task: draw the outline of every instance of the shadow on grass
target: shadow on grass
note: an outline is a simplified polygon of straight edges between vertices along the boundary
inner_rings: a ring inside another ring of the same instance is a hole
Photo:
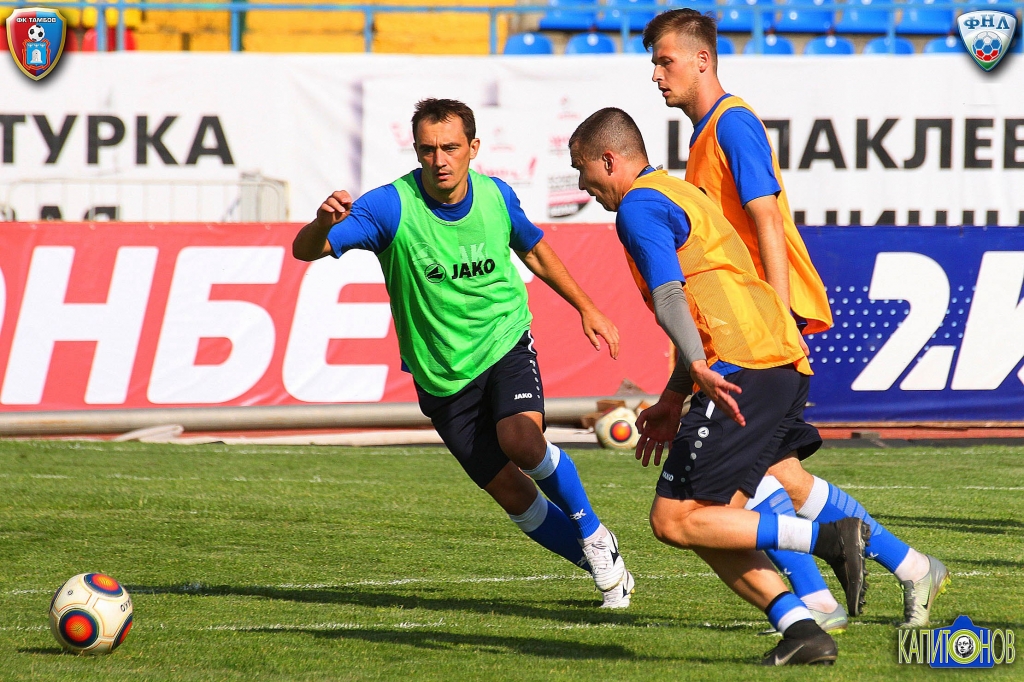
[[[1010,568],[1024,571],[1024,562],[1001,559],[956,559],[955,564],[964,564],[981,567],[990,568]]]
[[[569,623],[636,625],[650,622],[650,617],[594,608],[598,602],[571,601],[567,603],[580,608],[553,607],[501,599],[484,599],[449,597],[433,597],[415,594],[404,594],[344,587],[310,588],[281,588],[266,586],[193,585],[175,586],[151,586],[139,585],[125,587],[132,594],[181,594],[201,596],[239,596],[258,597],[304,603],[343,604],[369,608],[422,609],[437,611],[455,611],[505,615],[561,621]]]
[[[876,519],[886,524],[894,524],[907,527],[928,528],[939,530],[949,530],[972,533],[999,535],[1017,535],[1024,534],[1024,523],[1015,520],[999,519],[984,519],[912,516],[876,515]]]
[[[42,655],[63,655],[74,656],[75,654],[66,651],[58,647],[30,647],[26,648],[21,648],[17,649],[18,653]]]
[[[581,660],[608,659],[641,661],[666,661],[679,659],[638,655],[626,647],[615,644],[597,644],[530,637],[500,636],[403,629],[322,629],[297,627],[283,631],[311,635],[319,638],[345,640],[358,640],[379,644],[398,644],[433,650],[452,650],[468,648],[480,653],[527,655],[536,657]],[[271,633],[282,632],[281,627],[262,629],[256,628],[246,631]]]

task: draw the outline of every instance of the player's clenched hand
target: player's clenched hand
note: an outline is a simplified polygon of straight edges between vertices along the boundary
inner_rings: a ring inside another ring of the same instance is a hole
[[[345,190],[333,192],[321,205],[317,211],[317,222],[320,227],[327,228],[341,221],[347,216],[351,209],[353,201],[351,195]]]
[[[636,421],[637,430],[641,433],[635,452],[635,456],[646,468],[649,464],[653,453],[655,466],[660,464],[663,451],[666,446],[670,447],[679,427],[683,401],[668,400],[664,396],[657,404],[642,411]]]
[[[619,351],[619,333],[617,327],[605,315],[595,308],[581,311],[582,324],[584,332],[596,350],[600,350],[600,343],[598,336],[604,338],[609,348],[610,357],[616,359]]]
[[[729,382],[716,372],[710,369],[704,361],[694,362],[690,369],[691,376],[706,396],[729,417],[735,421],[741,426],[745,426],[745,418],[741,413],[737,403],[730,394],[734,393],[738,394],[742,393],[742,389],[738,386]]]

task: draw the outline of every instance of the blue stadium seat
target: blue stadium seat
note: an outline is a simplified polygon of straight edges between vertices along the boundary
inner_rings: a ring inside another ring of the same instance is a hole
[[[831,35],[813,38],[805,45],[803,54],[808,55],[850,55],[855,54],[855,50],[853,42],[848,39]]]
[[[565,48],[565,54],[611,54],[616,52],[616,48],[614,43],[609,37],[598,33],[589,32],[573,35],[568,41]]]
[[[835,30],[841,33],[869,34],[878,33],[887,33],[890,13],[886,10],[877,10],[869,9],[872,0],[852,0],[845,5],[840,18],[836,23]]]
[[[726,0],[726,4],[720,13],[718,28],[719,32],[750,32],[753,27],[754,12],[740,9],[737,7],[760,6],[771,8],[772,4],[771,0]],[[774,11],[762,12],[764,29],[771,28],[774,17]]]
[[[595,26],[597,17],[597,0],[548,0],[549,9],[541,19],[539,23],[539,30],[583,31],[589,30]],[[556,9],[562,5],[591,5],[595,6],[595,11],[567,11]]]
[[[924,45],[922,53],[960,53],[967,52],[960,37],[954,35],[950,35],[942,38],[935,38]]]
[[[830,10],[815,10],[788,8],[782,7],[779,18],[774,26],[776,31],[790,33],[820,33],[829,31],[834,23],[834,13]],[[805,0],[788,0],[782,4],[791,4]],[[815,5],[822,5],[825,0],[813,0]]]
[[[625,43],[623,51],[625,53],[650,55],[650,51],[646,50],[643,44],[643,37],[641,33],[633,36]]]
[[[890,43],[888,37],[879,37],[868,41],[863,50],[863,54],[884,54],[911,55],[915,52],[913,43],[908,39],[897,37],[895,38],[894,49],[890,53]]]
[[[718,34],[717,39],[717,51],[719,55],[732,55],[736,53],[734,44],[731,40]]]
[[[955,20],[954,11],[927,8],[937,0],[906,0],[907,5],[902,11],[902,17],[896,28],[897,33],[912,35],[945,35],[955,28]]]
[[[768,55],[792,55],[795,53],[793,43],[786,38],[772,34],[768,34],[764,36],[762,44],[762,53]],[[755,40],[751,39],[745,46],[743,52],[745,54],[755,54]]]
[[[624,9],[633,10],[628,13],[628,25],[630,31],[642,31],[650,20],[657,14],[659,8],[655,0],[606,0],[605,9],[597,23],[598,30],[620,31],[625,13]]]
[[[550,55],[554,53],[553,46],[549,38],[541,34],[535,33],[523,33],[509,36],[504,48],[503,54],[508,55]]]

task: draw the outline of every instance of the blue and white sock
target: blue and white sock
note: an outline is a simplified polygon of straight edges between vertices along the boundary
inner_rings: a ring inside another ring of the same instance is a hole
[[[771,513],[754,512],[759,515],[756,537],[756,550],[790,550],[807,554],[813,551],[818,535],[819,528],[818,523],[804,519]]]
[[[535,469],[523,471],[532,478],[548,498],[567,515],[570,520],[576,525],[578,538],[586,540],[601,528],[601,523],[591,506],[576,469],[569,455],[555,445],[548,443],[544,458]]]
[[[871,528],[871,536],[865,553],[867,557],[875,560],[902,580],[918,580],[928,570],[927,557],[913,550],[870,516],[859,502],[843,490],[818,477],[814,477],[814,483],[810,494],[798,513],[801,517],[821,523],[833,522],[846,517],[858,517]]]
[[[557,506],[538,493],[530,507],[522,515],[509,515],[509,517],[526,535],[546,549],[561,556],[577,566],[589,571],[589,566],[577,537],[577,528]]]
[[[779,570],[787,577],[795,593],[807,607],[826,613],[831,613],[838,607],[838,603],[828,589],[815,561],[811,555],[785,550],[766,549],[766,553]],[[764,514],[772,514],[797,517],[791,499],[779,481],[773,476],[765,476],[759,485],[754,497],[747,502],[746,508]]]
[[[780,633],[784,635],[786,630],[792,625],[800,621],[809,620],[813,622],[812,615],[800,599],[790,592],[784,592],[776,597],[765,610],[766,615],[774,628]]]

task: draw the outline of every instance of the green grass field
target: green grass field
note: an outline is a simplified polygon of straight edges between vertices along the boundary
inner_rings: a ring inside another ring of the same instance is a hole
[[[0,442],[0,680],[396,680],[567,680],[936,679],[945,673],[920,666],[897,666],[895,621],[903,612],[898,582],[873,562],[867,612],[839,637],[840,661],[832,668],[762,670],[753,664],[776,640],[757,633],[767,626],[763,615],[730,593],[693,554],[671,549],[653,540],[646,519],[658,471],[641,468],[630,456],[595,450],[572,451],[597,511],[618,536],[624,556],[638,580],[632,607],[625,612],[603,612],[589,576],[528,541],[441,448],[384,448],[176,446],[48,441]],[[943,558],[954,574],[951,589],[936,602],[932,620],[943,626],[962,613],[983,625],[1013,629],[1024,638],[1024,448],[823,450],[807,467],[852,492],[883,523],[914,546]],[[68,576],[85,571],[106,571],[128,586],[135,606],[135,626],[125,644],[110,656],[92,658],[61,654],[46,625],[50,595]],[[1024,660],[983,673],[987,678],[1024,679]]]

